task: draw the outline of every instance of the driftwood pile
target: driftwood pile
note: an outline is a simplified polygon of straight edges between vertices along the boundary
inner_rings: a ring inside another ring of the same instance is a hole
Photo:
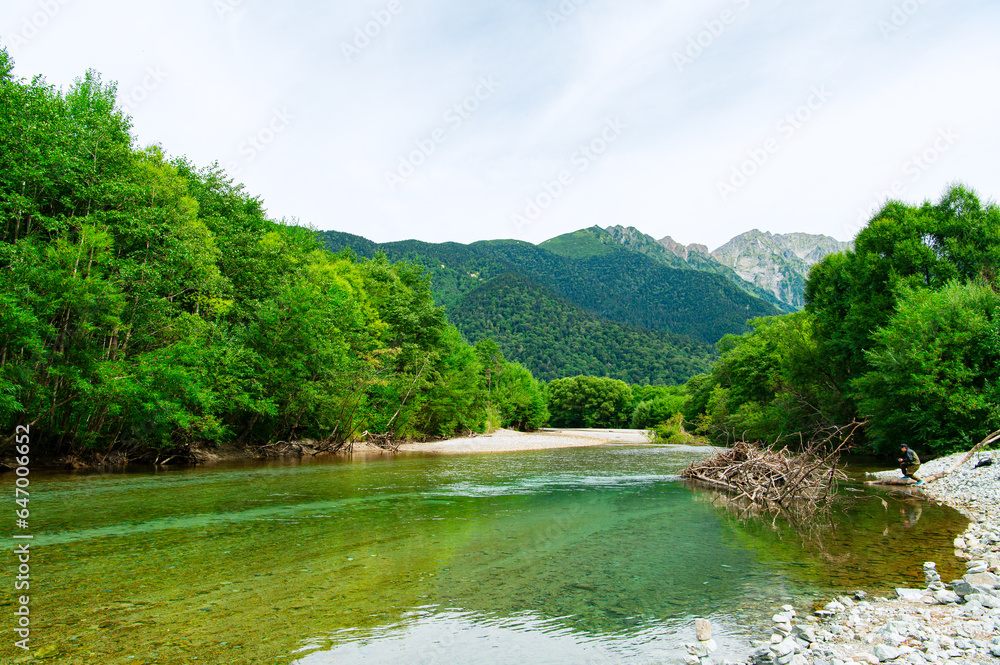
[[[799,518],[807,518],[819,509],[828,507],[836,493],[837,482],[848,478],[837,466],[841,453],[849,447],[851,436],[864,423],[853,423],[846,428],[838,428],[804,445],[800,451],[793,453],[787,447],[777,451],[749,442],[738,442],[732,448],[721,450],[714,457],[694,463],[681,472],[681,477],[727,490],[733,502],[744,504],[755,512],[782,513]]]

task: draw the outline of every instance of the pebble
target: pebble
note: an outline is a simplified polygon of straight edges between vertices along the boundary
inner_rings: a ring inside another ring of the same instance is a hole
[[[793,607],[785,604],[773,618],[774,636],[754,653],[749,662],[754,665],[856,665],[860,663],[902,665],[968,665],[994,662],[1000,658],[1000,470],[1000,464],[974,470],[974,459],[954,473],[922,487],[922,491],[930,497],[956,507],[970,517],[971,522],[965,533],[954,539],[955,555],[965,562],[966,575],[946,585],[940,577],[935,561],[922,564],[928,589],[896,589],[898,599],[875,598],[871,603],[863,590],[835,599],[800,623]],[[948,469],[964,455],[957,455],[923,464],[922,471],[929,475]],[[898,478],[898,470],[875,475]]]

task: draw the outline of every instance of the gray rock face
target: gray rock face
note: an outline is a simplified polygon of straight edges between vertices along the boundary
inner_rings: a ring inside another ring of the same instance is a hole
[[[816,643],[816,629],[812,626],[797,625],[793,630],[792,634],[794,638],[808,644]]]
[[[718,649],[717,643],[712,639],[705,641],[700,641],[696,644],[688,646],[689,653],[700,658],[703,658],[712,654]]]
[[[964,580],[956,580],[951,583],[952,590],[961,597],[965,597],[976,592],[970,584]]]
[[[710,254],[707,246],[698,244],[682,245],[669,237],[657,240],[633,227],[617,225],[602,229],[596,226],[582,231],[591,234],[601,244],[621,247],[631,251],[643,254],[660,263],[676,269],[693,270],[720,275],[745,292],[772,304],[790,311],[794,308],[778,298],[768,289],[757,286],[739,275],[732,267],[721,262]]]
[[[852,243],[841,242],[826,236],[801,233],[781,234],[762,233],[757,229],[736,237],[710,254],[718,261],[732,268],[743,279],[774,294],[778,299],[798,309],[804,308],[804,284],[810,268],[828,255],[850,248]]]
[[[759,648],[752,653],[750,660],[755,665],[773,665],[775,659],[771,649],[766,646]]]
[[[975,593],[966,597],[966,601],[976,601],[982,605],[982,607],[992,609],[1000,609],[1000,598],[989,595]]]
[[[786,655],[793,654],[796,646],[794,640],[788,638],[775,645],[773,645],[771,649],[778,658]]]

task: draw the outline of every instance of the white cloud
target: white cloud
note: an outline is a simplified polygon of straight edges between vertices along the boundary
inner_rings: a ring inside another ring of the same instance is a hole
[[[372,0],[335,7],[311,0],[269,5],[259,0],[223,0],[235,9],[220,16],[214,0],[85,3],[79,0],[46,0],[59,9],[14,53],[18,75],[44,74],[51,83],[66,85],[90,66],[119,83],[124,97],[140,86],[141,103],[131,105],[140,142],[157,142],[202,164],[234,162],[250,191],[263,197],[271,214],[385,241],[412,237],[435,241],[519,236],[534,241],[595,224],[631,224],[653,235],[716,246],[748,228],[850,235],[861,209],[897,180],[905,179],[905,199],[936,197],[949,181],[963,180],[989,198],[997,198],[1000,94],[996,90],[1000,48],[992,33],[1000,8],[989,1],[908,1],[913,15],[894,13],[904,2],[855,0],[790,3],[773,0],[720,0],[704,5],[646,0],[587,0],[554,27],[545,12],[559,12],[559,0],[496,3],[398,0],[397,12],[386,19],[389,0]],[[716,187],[751,150],[777,135],[780,118],[800,106],[818,84],[834,94],[736,193],[723,202]],[[598,137],[607,118],[619,118],[629,126],[601,158],[579,173],[538,220],[517,228],[510,218],[568,165],[579,147]],[[904,175],[904,164],[945,126],[962,136],[918,177]],[[394,192],[384,176],[438,128],[446,129],[444,140]],[[9,44],[46,1],[11,0],[0,18],[0,33]],[[495,77],[498,87],[455,127],[443,114],[473,93],[482,77]],[[261,150],[246,150],[248,137],[264,136],[276,112],[294,116]],[[349,62],[341,47],[367,28],[374,36]],[[704,44],[699,54],[679,72],[676,59],[691,40]],[[151,90],[143,84],[149,67],[167,73]]]

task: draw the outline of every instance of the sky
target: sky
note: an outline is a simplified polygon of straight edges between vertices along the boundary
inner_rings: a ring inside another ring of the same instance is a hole
[[[15,75],[66,88],[89,68],[117,84],[120,103],[132,116],[137,145],[161,144],[170,155],[184,155],[201,166],[217,162],[263,202],[270,216],[326,230],[348,231],[379,242],[413,238],[433,242],[515,238],[535,242],[590,226],[631,225],[650,235],[716,247],[746,230],[819,233],[849,241],[889,197],[913,203],[937,199],[949,184],[963,182],[989,201],[1000,194],[1000,38],[1000,4],[994,0],[716,0],[693,2],[638,0],[358,0],[348,2],[224,0],[6,0],[0,12],[0,42],[15,59]]]

